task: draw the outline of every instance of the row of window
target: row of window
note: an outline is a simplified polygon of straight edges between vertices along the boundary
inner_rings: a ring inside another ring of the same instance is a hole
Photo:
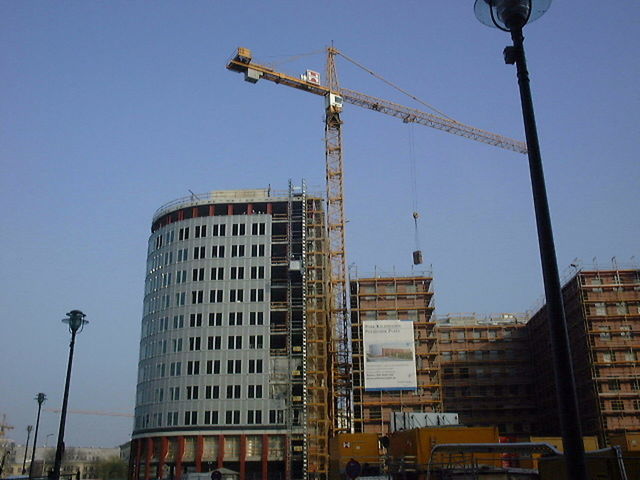
[[[193,227],[184,227],[178,229],[178,241],[189,240],[191,234],[193,231],[193,238],[206,238],[209,231],[212,237],[226,236],[227,232],[227,224],[205,225],[197,225]],[[156,250],[175,242],[175,230],[170,230],[156,237],[154,241],[154,247]],[[246,223],[232,223],[230,231],[232,236],[239,236],[246,235],[248,230]],[[251,223],[250,226],[251,235],[266,235],[266,225],[263,221],[259,223]]]
[[[166,331],[180,329],[185,327],[185,314],[174,315],[172,322],[169,316],[149,320],[143,324],[143,338],[152,335]],[[252,326],[257,326],[264,325],[264,312],[259,312],[251,311],[246,316],[244,312],[229,312],[227,316],[227,325],[232,326],[242,326],[245,321]],[[207,326],[223,326],[223,312],[209,312]],[[190,314],[187,324],[188,327],[202,327],[204,322],[203,317],[207,318],[201,313]],[[166,353],[166,346],[164,353]]]
[[[241,410],[229,410],[222,412],[215,410],[208,410],[201,412],[194,410],[189,411],[185,411],[183,417],[184,422],[180,424],[180,419],[178,410],[166,413],[166,426],[177,426],[182,425],[187,426],[200,425],[199,420],[199,415],[201,415],[203,425],[240,425],[242,414]],[[136,427],[141,428],[158,427],[163,426],[162,417],[162,413],[157,413],[152,415],[147,414],[136,418]],[[251,409],[246,411],[245,420],[246,424],[264,424],[263,411],[259,409]],[[267,424],[284,424],[284,410],[269,410],[269,416]],[[221,422],[222,416],[224,412],[224,422]]]
[[[245,295],[245,289],[229,289],[227,297],[225,301],[225,292],[223,289],[197,290],[191,290],[189,298],[187,292],[176,292],[174,298],[174,306],[183,306],[187,305],[187,301],[190,297],[190,305],[210,303],[222,303],[226,301],[231,303],[252,302],[261,302],[265,301],[265,288],[255,288],[253,289],[248,289],[248,295]],[[167,294],[163,295],[157,296],[145,300],[144,316],[153,313],[172,307],[171,296]]]
[[[227,349],[231,350],[243,348],[243,335],[229,335],[227,338]],[[264,335],[248,335],[248,349],[262,349],[264,346]],[[207,336],[207,350],[220,350],[222,343],[222,336]],[[189,337],[188,344],[189,351],[198,351],[202,349],[202,337]],[[175,352],[180,351],[179,347],[181,342],[175,342]],[[175,339],[179,341],[183,339]]]
[[[163,363],[159,363],[154,366],[150,365],[140,366],[139,381],[144,381],[162,378],[166,376],[175,377],[183,375],[183,361],[177,361],[168,363],[169,367],[167,371],[167,364]],[[195,360],[188,360],[186,364],[185,374],[189,376],[193,375],[208,374],[221,374],[221,360],[209,360],[205,361]],[[259,374],[263,373],[263,359],[249,359],[245,365],[246,369],[244,373],[253,374]],[[243,361],[239,359],[227,360],[225,374],[243,374]]]

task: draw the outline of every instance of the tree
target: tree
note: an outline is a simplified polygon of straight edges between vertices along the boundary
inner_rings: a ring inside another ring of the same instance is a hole
[[[94,471],[96,472],[96,476],[102,480],[122,480],[126,479],[127,475],[128,466],[126,462],[117,456],[114,456],[109,458],[97,460],[93,463]]]

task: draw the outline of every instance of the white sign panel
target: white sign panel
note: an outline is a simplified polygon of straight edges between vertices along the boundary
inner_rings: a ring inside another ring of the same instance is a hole
[[[365,384],[365,390],[415,390],[417,386],[413,322],[396,320],[363,321],[364,364]]]

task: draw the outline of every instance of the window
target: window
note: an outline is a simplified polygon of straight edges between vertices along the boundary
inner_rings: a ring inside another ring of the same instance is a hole
[[[260,359],[252,359],[250,360],[249,361],[249,372],[247,373],[263,373],[263,361]]]
[[[187,400],[197,400],[199,396],[199,387],[197,386],[188,386],[186,387],[187,393]]]
[[[217,411],[205,411],[204,414],[204,424],[209,425],[217,425],[219,422],[219,412]]]
[[[206,225],[202,225],[200,226],[195,226],[195,233],[194,238],[206,237],[207,226]]]
[[[179,306],[184,306],[186,303],[186,292],[179,292],[177,293],[176,294],[176,305]]]
[[[220,360],[208,360],[206,364],[206,373],[209,374],[219,374],[220,372]]]
[[[213,246],[212,247],[212,258],[222,258],[224,257],[225,249],[224,245],[215,245]]]
[[[209,336],[207,340],[207,346],[208,350],[220,350],[221,348],[221,336]]]
[[[244,279],[244,267],[231,267],[230,278],[233,279]]]
[[[262,411],[258,410],[248,410],[247,413],[247,423],[250,424],[261,424],[262,422]]]
[[[252,325],[263,325],[264,321],[264,313],[262,312],[250,312],[249,315],[249,324]]]
[[[613,379],[608,381],[608,387],[609,391],[619,391],[620,389],[620,383],[619,379]]]
[[[232,224],[232,235],[235,236],[241,235],[245,235],[246,231],[246,225],[244,224]]]
[[[222,312],[211,312],[213,313],[209,313],[209,326],[212,327],[216,327],[222,325]]]
[[[211,280],[223,280],[224,278],[224,271],[223,267],[212,267],[211,270]]]
[[[189,227],[185,227],[187,228],[180,228],[178,238],[179,236],[179,240],[185,240],[189,239]]]
[[[243,323],[243,312],[230,312],[229,315],[229,323],[227,323],[231,326],[241,326]]]
[[[266,229],[265,223],[253,223],[252,226],[252,235],[265,235]]]
[[[211,291],[210,289],[209,302],[212,303],[219,303],[223,301],[223,290],[217,289],[212,289]]]
[[[227,363],[227,373],[230,374],[240,374],[241,372],[241,360],[228,360]]]
[[[172,412],[168,412],[167,415],[167,425],[169,426],[178,425],[178,413],[179,412],[176,411]]]
[[[204,268],[194,268],[192,271],[192,281],[196,282],[197,281],[202,281],[205,279],[204,276]]]
[[[606,314],[606,307],[605,303],[595,303],[595,315],[601,316],[605,316]]]
[[[200,367],[200,361],[188,361],[187,364],[187,375],[199,375]]]
[[[228,349],[242,349],[242,336],[229,336],[228,339]]]
[[[252,267],[251,268],[251,279],[261,279],[265,278],[265,268],[261,266],[260,267],[254,266]]]
[[[262,349],[263,347],[263,338],[265,338],[261,335],[250,335],[249,338],[249,348],[252,349]]]
[[[638,379],[633,379],[631,382],[631,388],[633,391],[637,391],[640,390],[640,380]]]
[[[197,351],[201,349],[201,338],[199,337],[190,337],[189,340],[189,350],[192,351]]]
[[[252,245],[251,248],[251,256],[254,257],[261,257],[265,256],[265,245],[261,244],[259,245]]]
[[[257,398],[258,399],[262,398],[262,385],[249,385],[248,388],[248,398],[251,399]]]
[[[603,354],[603,362],[606,363],[616,362],[616,357],[615,352],[606,352],[604,353]]]
[[[269,413],[269,423],[274,424],[279,424],[284,423],[284,414],[283,410],[270,410]]]
[[[211,326],[221,326],[222,324],[222,313],[220,312],[212,312],[210,313],[209,314],[209,318],[208,325]]]
[[[176,353],[182,351],[182,338],[172,339],[173,352]]]
[[[170,376],[180,376],[181,374],[181,362],[172,362],[170,365]]]
[[[169,397],[171,401],[179,401],[180,399],[180,388],[178,387],[169,387]]]
[[[228,424],[239,424],[240,422],[240,411],[238,410],[230,410],[232,411],[227,411],[225,415],[225,423]]]
[[[184,420],[185,418],[184,424],[187,425],[196,425],[197,423],[197,416],[198,412],[196,411],[185,411],[185,415]]]
[[[264,301],[264,289],[251,289],[250,292],[250,301],[253,302],[260,301]]]
[[[218,399],[219,397],[219,386],[217,385],[208,385],[206,386],[205,387],[205,399]]]
[[[212,236],[225,236],[226,225],[222,224],[223,225],[213,225],[212,228]]]
[[[184,248],[186,249],[179,249],[177,252],[177,262],[183,262],[188,260],[188,249]]]
[[[205,246],[200,246],[198,247],[194,247],[193,252],[193,259],[204,259],[205,257]]]
[[[177,284],[184,283],[187,281],[187,271],[185,270],[178,270],[176,273],[176,282]]]
[[[630,325],[623,325],[621,326],[620,327],[620,336],[623,338],[630,338],[631,336],[631,331],[632,329]]]
[[[610,327],[608,326],[601,326],[599,327],[600,335],[600,339],[603,340],[610,340],[611,336],[610,335]]]
[[[173,318],[173,327],[174,329],[183,328],[184,326],[184,315],[175,315]]]
[[[630,362],[634,362],[637,360],[635,351],[631,350],[624,353],[625,361]]]
[[[611,406],[612,410],[616,411],[620,411],[624,410],[624,402],[621,400],[612,400],[611,402]]]
[[[203,289],[198,291],[192,291],[191,294],[191,303],[194,304],[200,304],[204,302],[204,293]]]
[[[226,391],[226,398],[229,399],[239,399],[240,397],[241,389],[240,385],[228,385]]]
[[[243,302],[243,292],[245,292],[241,289],[231,289],[230,292],[229,301],[232,302]]]
[[[202,326],[202,315],[203,314],[200,313],[196,314],[190,314],[190,327],[198,327]]]
[[[232,245],[231,250],[231,257],[243,257],[245,254],[245,246],[243,245]]]
[[[623,315],[628,314],[628,310],[627,305],[625,302],[617,302],[616,305],[617,314],[619,315]]]

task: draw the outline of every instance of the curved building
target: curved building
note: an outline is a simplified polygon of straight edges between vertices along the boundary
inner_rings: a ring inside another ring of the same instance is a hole
[[[267,190],[219,191],[178,200],[159,209],[154,216],[149,240],[131,462],[132,479],[179,479],[189,472],[208,472],[221,468],[237,471],[240,479],[325,478],[327,467],[329,416],[327,409],[327,258],[322,198],[308,196],[303,189],[292,188],[280,194]]]

